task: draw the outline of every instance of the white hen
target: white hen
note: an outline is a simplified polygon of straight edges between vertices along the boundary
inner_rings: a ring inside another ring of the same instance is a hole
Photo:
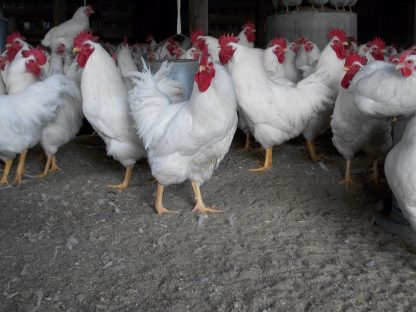
[[[416,127],[415,117],[416,109],[415,103],[416,93],[416,74],[415,70],[416,56],[411,49],[402,53],[399,62],[397,66],[388,63],[376,61],[369,65],[357,74],[353,80],[351,86],[355,96],[355,103],[359,110],[372,116],[379,117],[389,117],[402,115],[413,116],[408,124],[402,139],[398,144],[394,146],[387,156],[385,163],[385,173],[389,184],[404,214],[408,219],[414,229],[416,229],[416,175],[414,174],[416,170],[416,143],[415,139]]]
[[[246,48],[238,44],[235,36],[221,36],[220,41],[220,60],[227,65],[235,86],[238,103],[245,115],[249,120],[250,129],[256,139],[266,151],[266,157],[264,165],[260,168],[252,170],[258,172],[264,172],[272,167],[272,146],[280,144],[298,135],[304,127],[307,120],[319,111],[332,95],[331,90],[325,86],[325,82],[328,78],[328,74],[323,71],[319,71],[300,82],[294,87],[279,85],[269,79],[263,64],[263,50]]]
[[[89,16],[94,13],[93,9],[91,5],[86,6],[82,6],[77,9],[72,18],[59,25],[52,28],[47,32],[44,38],[41,42],[43,46],[49,47],[54,51],[58,46],[58,45],[63,43],[69,49],[71,49],[73,42],[73,40],[77,34],[84,30],[89,30]]]
[[[130,103],[138,131],[144,140],[153,174],[159,183],[155,207],[158,214],[169,211],[163,207],[162,201],[164,186],[185,181],[190,178],[195,194],[196,203],[194,211],[207,212],[217,212],[217,210],[205,207],[200,190],[200,185],[210,178],[214,171],[229,149],[237,125],[236,102],[233,84],[229,76],[223,67],[208,60],[208,55],[206,47],[200,61],[199,71],[196,75],[192,94],[189,101],[173,104],[167,95],[158,89],[156,83],[149,70],[139,74],[140,79],[136,79],[136,86],[129,94]]]
[[[56,154],[59,148],[73,139],[78,132],[82,125],[83,114],[82,111],[82,98],[80,89],[78,84],[74,83],[74,88],[63,93],[59,100],[57,112],[57,117],[43,128],[40,143],[47,157],[47,159],[44,170],[39,177],[44,177],[59,170],[56,160]],[[56,53],[52,53],[50,60],[50,67],[48,76],[59,74],[63,74],[64,70],[64,63],[65,55],[60,55]],[[77,73],[73,71],[74,77],[66,76],[67,79],[76,82],[76,77]]]
[[[127,99],[127,89],[124,84],[122,77],[112,58],[99,43],[95,42],[98,38],[92,36],[90,33],[82,32],[74,39],[74,51],[78,53],[76,59],[79,65],[84,68],[81,79],[81,88],[83,100],[82,107],[85,116],[96,132],[105,142],[108,155],[119,161],[126,169],[126,174],[123,183],[111,187],[121,190],[125,189],[129,186],[133,170],[134,165],[139,159],[144,158],[146,154],[141,140],[135,131],[129,105]]]
[[[14,183],[20,184],[24,173],[24,169],[27,150],[39,142],[44,125],[52,120],[56,117],[56,109],[59,104],[59,99],[63,93],[73,89],[75,84],[62,75],[55,75],[45,80],[34,83],[22,92],[14,95],[6,95],[0,96],[0,157],[6,164],[4,173],[2,178],[0,184],[4,185],[8,184],[8,175],[10,171],[13,160],[17,154],[21,154]]]

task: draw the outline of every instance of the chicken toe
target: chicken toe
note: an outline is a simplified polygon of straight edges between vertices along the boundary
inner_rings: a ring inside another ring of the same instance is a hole
[[[13,162],[13,160],[7,160],[5,163],[5,167],[3,175],[0,181],[0,185],[5,186],[9,184],[8,180],[8,176]]]

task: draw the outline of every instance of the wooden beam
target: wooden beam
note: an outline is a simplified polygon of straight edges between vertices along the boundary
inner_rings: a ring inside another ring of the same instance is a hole
[[[189,23],[190,33],[196,29],[201,30],[205,33],[203,34],[208,34],[209,29],[208,28],[208,0],[189,0]]]

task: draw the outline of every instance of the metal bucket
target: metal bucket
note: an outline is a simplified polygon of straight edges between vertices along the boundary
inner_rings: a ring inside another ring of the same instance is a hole
[[[4,53],[3,52],[5,49],[6,40],[8,32],[8,22],[6,19],[0,18],[0,53]]]
[[[171,69],[168,77],[173,80],[181,82],[184,87],[185,91],[184,96],[184,100],[189,100],[193,89],[194,77],[198,70],[198,61],[194,60],[189,60],[183,59],[185,60],[168,60],[168,63],[171,64]],[[148,64],[153,74],[158,71],[163,61],[153,61]]]

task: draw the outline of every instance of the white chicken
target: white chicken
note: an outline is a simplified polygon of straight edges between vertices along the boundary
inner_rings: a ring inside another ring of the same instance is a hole
[[[256,172],[264,172],[272,167],[272,146],[280,144],[298,135],[304,127],[307,121],[322,108],[332,95],[331,90],[324,84],[329,75],[323,71],[319,71],[300,82],[294,87],[279,85],[270,80],[263,65],[263,50],[246,48],[239,44],[237,38],[233,36],[221,36],[220,41],[220,59],[223,64],[228,64],[228,68],[235,86],[238,104],[244,113],[249,122],[250,129],[256,139],[266,151],[266,158],[263,166],[251,171]]]
[[[322,11],[323,10],[326,3],[327,5],[328,1],[329,0],[309,0],[309,2],[312,6],[312,9],[314,9],[315,5],[317,6],[321,6]]]
[[[59,98],[74,87],[74,82],[68,80],[62,75],[55,75],[43,81],[36,82],[18,94],[0,96],[0,157],[5,163],[5,170],[0,183],[2,185],[8,185],[8,176],[14,159],[16,154],[20,154],[19,162],[15,178],[13,182],[18,185],[21,183],[24,172],[27,150],[39,142],[43,126],[52,120],[56,117],[56,109],[59,104]]]
[[[377,61],[370,64],[360,71],[353,80],[350,87],[354,93],[354,101],[360,111],[375,117],[389,117],[402,115],[413,116],[407,126],[401,141],[396,145],[392,149],[387,156],[385,162],[385,173],[389,184],[398,202],[400,207],[414,229],[416,229],[416,177],[414,173],[416,169],[416,140],[415,142],[416,122],[415,116],[416,110],[415,102],[416,94],[416,58],[415,51],[410,50],[403,52],[397,65]]]
[[[233,84],[231,79],[223,67],[209,60],[207,48],[203,49],[190,100],[173,105],[167,95],[159,90],[149,68],[139,75],[140,79],[135,80],[136,86],[129,94],[130,103],[138,132],[143,139],[148,153],[148,158],[154,177],[158,180],[157,195],[155,205],[157,213],[161,214],[168,211],[162,204],[164,187],[171,184],[180,183],[188,179],[192,181],[196,202],[194,210],[204,213],[209,212],[218,212],[218,210],[206,207],[201,196],[200,185],[211,177],[215,169],[228,151],[237,125],[236,100]]]
[[[367,48],[368,48],[366,54],[365,52],[365,57],[368,59],[369,63],[370,63],[376,60],[380,61],[384,61],[384,50],[386,46],[385,42],[380,38],[376,37],[371,41],[366,44]]]
[[[197,47],[201,52],[205,45],[209,46],[208,47],[208,51],[215,63],[220,63],[219,56],[219,52],[220,48],[219,46],[218,39],[214,37],[210,36],[204,36],[202,31],[197,30],[192,33],[191,38],[193,45]],[[255,26],[252,22],[248,22],[242,26],[242,30],[237,37],[243,46],[250,47],[248,48],[253,48],[255,39]]]
[[[299,81],[301,77],[300,73],[297,69],[295,65],[295,61],[296,55],[298,49],[298,45],[294,42],[290,43],[288,48],[287,45],[287,40],[284,38],[275,38],[269,43],[269,48],[265,49],[264,54],[264,65],[270,77],[279,78],[284,78],[290,81],[295,82]]]
[[[68,49],[71,49],[73,42],[73,40],[77,34],[84,30],[89,30],[89,16],[94,13],[94,11],[91,5],[82,6],[77,9],[71,19],[68,20],[61,24],[50,29],[46,34],[44,38],[41,42],[42,45],[51,48],[51,50],[55,50],[59,45],[63,43]]]
[[[21,92],[27,88],[30,85],[40,80],[40,76],[42,68],[47,62],[47,57],[40,48],[30,48],[27,50],[22,50],[21,55],[17,55],[11,63],[9,67],[8,74],[7,83],[6,85],[8,94],[16,94]]]
[[[346,0],[329,0],[329,2],[332,6],[336,8],[337,11],[339,11],[341,7],[344,8],[346,4]]]
[[[287,13],[289,13],[289,7],[294,6],[295,6],[298,11],[299,11],[299,8],[302,3],[302,0],[282,0],[282,3],[286,8]]]
[[[43,128],[40,143],[47,157],[47,159],[44,170],[38,177],[45,177],[50,173],[54,173],[59,170],[56,159],[56,154],[60,147],[67,143],[75,137],[82,125],[83,114],[82,111],[82,98],[80,89],[77,80],[78,72],[70,70],[65,77],[69,80],[74,81],[73,88],[62,94],[58,101],[57,117]],[[65,54],[58,54],[56,51],[51,54],[48,76],[59,74],[64,74],[64,66]]]
[[[74,40],[74,52],[78,53],[76,59],[78,63],[83,69],[81,80],[81,88],[83,100],[82,107],[85,116],[95,131],[105,142],[108,155],[119,161],[126,169],[125,178],[121,184],[110,186],[119,190],[124,190],[129,186],[133,170],[134,164],[140,159],[145,157],[146,153],[141,140],[135,131],[127,98],[127,90],[125,86],[121,75],[112,58],[104,49],[100,44],[96,42],[97,38],[86,32],[81,32]]]
[[[10,64],[14,61],[16,57],[21,57],[22,50],[26,50],[30,48],[31,46],[26,42],[24,37],[18,32],[13,32],[13,33],[7,36],[6,42],[6,46],[7,50],[5,51],[5,55],[7,58],[7,62],[4,68],[1,72],[2,77],[7,86],[7,83],[8,76]]]
[[[347,50],[345,47],[347,44],[345,32],[339,29],[333,29],[328,35],[329,42],[322,52],[315,68],[316,71],[321,70],[328,73],[329,77],[326,81],[327,86],[333,91],[333,100],[322,110],[308,121],[302,133],[305,138],[310,157],[313,161],[317,161],[322,158],[318,155],[317,155],[314,142],[315,138],[324,133],[330,127],[330,117],[332,114],[334,107],[334,102],[339,90],[341,81],[344,74],[343,70],[344,66],[344,61],[347,54]]]
[[[392,145],[391,126],[390,119],[384,118],[375,118],[362,113],[357,108],[354,103],[354,94],[348,89],[353,78],[367,63],[367,59],[358,55],[352,53],[346,58],[345,67],[346,73],[341,83],[342,88],[340,90],[336,101],[331,126],[333,136],[332,140],[334,145],[343,156],[346,161],[346,169],[345,178],[339,182],[347,186],[353,183],[351,175],[351,162],[356,152],[362,149],[373,161],[373,173],[369,180],[378,185],[378,159],[389,151]]]

